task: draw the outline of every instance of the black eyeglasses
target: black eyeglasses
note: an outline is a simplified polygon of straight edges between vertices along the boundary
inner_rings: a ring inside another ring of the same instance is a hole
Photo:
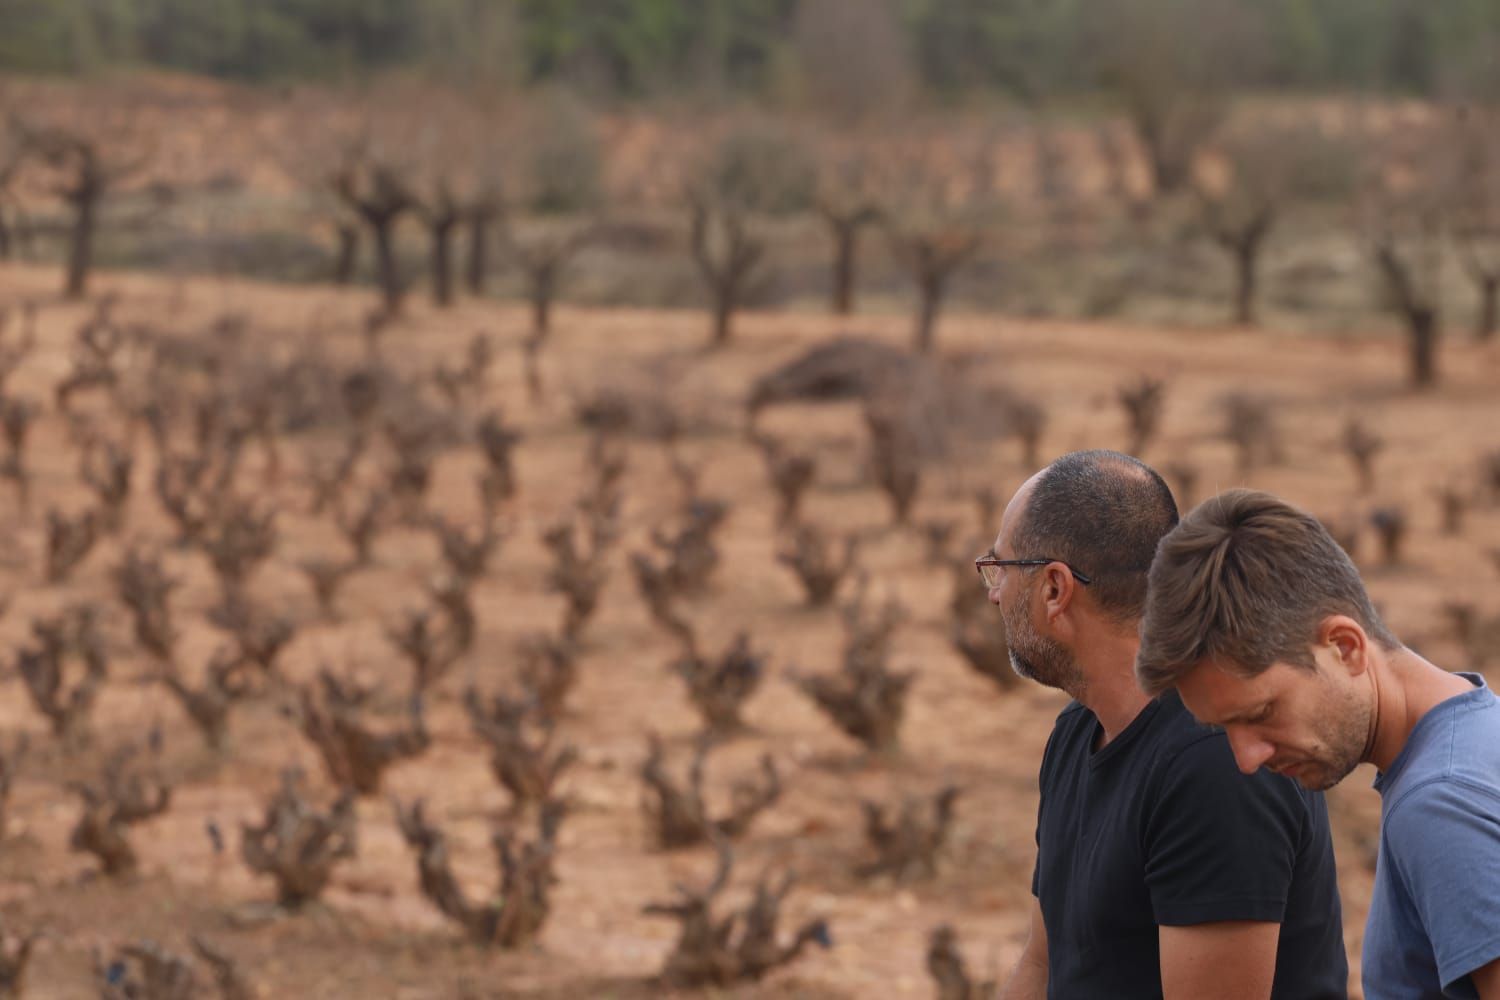
[[[1003,568],[1008,566],[1027,567],[1045,566],[1054,562],[1062,563],[1079,583],[1086,585],[1091,584],[1091,577],[1081,573],[1060,560],[1045,558],[1015,559],[1002,559],[987,552],[975,559],[976,568],[987,587],[992,589],[999,586]]]

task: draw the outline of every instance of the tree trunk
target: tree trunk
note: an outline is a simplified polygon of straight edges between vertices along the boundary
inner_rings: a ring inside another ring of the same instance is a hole
[[[713,326],[711,347],[718,348],[724,346],[730,341],[732,330],[732,319],[735,308],[737,295],[736,280],[728,279],[715,284],[713,290]]]
[[[31,223],[25,212],[19,206],[15,211],[11,221],[14,244],[14,252],[17,259],[28,259],[32,256],[34,231]]]
[[[466,271],[466,280],[468,291],[475,296],[483,295],[486,279],[490,218],[486,212],[475,212],[470,217],[468,225],[469,238]]]
[[[334,284],[347,285],[352,282],[358,257],[359,233],[357,225],[346,223],[342,223],[337,226],[337,237],[338,245],[333,276]]]
[[[79,299],[85,296],[88,276],[91,268],[99,198],[102,192],[96,186],[81,187],[76,196],[71,199],[75,212],[69,251],[65,291],[65,296],[70,299]]]
[[[432,292],[434,303],[440,307],[451,306],[453,299],[452,261],[453,234],[458,221],[456,216],[443,216],[429,225],[431,240]]]
[[[1258,273],[1257,269],[1260,241],[1254,238],[1247,238],[1239,241],[1234,249],[1236,268],[1235,321],[1240,326],[1250,326],[1255,324],[1255,297]]]
[[[921,278],[919,282],[919,305],[915,330],[915,348],[919,353],[926,354],[930,352],[934,341],[936,324],[944,291],[944,277],[934,274]]]
[[[1418,307],[1407,311],[1407,321],[1410,344],[1411,378],[1414,386],[1421,388],[1431,386],[1436,380],[1436,348],[1439,331],[1437,310],[1426,307]]]
[[[1153,196],[1164,196],[1173,194],[1183,186],[1184,180],[1183,172],[1175,156],[1170,153],[1166,147],[1166,141],[1155,134],[1139,131],[1146,149]]]
[[[401,281],[394,246],[394,217],[370,220],[376,242],[377,260],[377,275],[386,311],[393,314],[399,311],[401,303],[402,293]]]
[[[849,315],[853,309],[853,291],[857,248],[858,226],[850,221],[830,219],[829,224],[833,233],[835,244],[835,253],[833,273],[832,306],[833,312],[838,315]]]
[[[1490,343],[1500,325],[1500,273],[1483,276],[1480,280],[1480,293],[1481,297],[1479,318],[1476,333],[1477,340]]]
[[[550,332],[551,305],[556,291],[556,268],[549,262],[533,266],[528,269],[533,320],[533,337],[538,345],[546,341]]]

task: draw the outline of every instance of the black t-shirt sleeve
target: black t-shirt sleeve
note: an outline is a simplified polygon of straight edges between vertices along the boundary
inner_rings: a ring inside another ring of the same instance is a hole
[[[1044,790],[1049,786],[1049,763],[1052,759],[1052,750],[1057,737],[1057,725],[1054,725],[1054,731],[1048,736],[1038,774],[1039,799],[1034,837],[1037,849],[1037,857],[1033,870],[1031,889],[1033,896],[1040,898],[1040,883],[1041,863],[1040,859],[1042,811],[1045,805],[1045,797]]]
[[[1282,922],[1299,845],[1307,818],[1302,796],[1292,780],[1260,770],[1248,777],[1238,771],[1226,737],[1216,732],[1195,740],[1162,764],[1153,796],[1143,815],[1143,849],[1146,881],[1158,925],[1183,926],[1231,920]]]

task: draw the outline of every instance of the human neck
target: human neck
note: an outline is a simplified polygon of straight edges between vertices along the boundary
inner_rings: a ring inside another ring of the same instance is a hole
[[[1074,654],[1083,680],[1082,690],[1070,693],[1096,716],[1103,730],[1102,748],[1122,733],[1151,700],[1138,686],[1134,673],[1134,663],[1139,640],[1134,632],[1101,631],[1089,637]]]
[[[1444,701],[1473,689],[1472,684],[1466,679],[1439,668],[1414,652],[1403,647],[1391,652],[1377,651],[1369,672],[1375,695],[1371,737],[1364,758],[1382,772],[1388,770],[1404,748],[1414,728],[1429,711]]]

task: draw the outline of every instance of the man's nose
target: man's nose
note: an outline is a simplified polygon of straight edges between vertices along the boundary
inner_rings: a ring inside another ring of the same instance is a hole
[[[1274,753],[1274,747],[1267,741],[1237,727],[1227,727],[1226,730],[1237,765],[1244,774],[1252,774],[1270,759]]]
[[[999,607],[1000,602],[998,586],[987,588],[987,598],[990,603]]]

